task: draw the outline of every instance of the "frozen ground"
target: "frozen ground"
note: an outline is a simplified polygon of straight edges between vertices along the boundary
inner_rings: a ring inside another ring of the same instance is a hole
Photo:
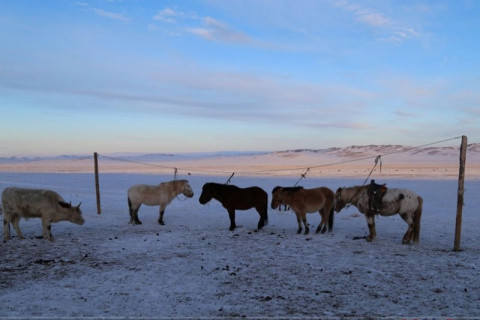
[[[0,317],[123,317],[182,318],[283,317],[287,318],[332,317],[433,317],[437,318],[480,317],[480,213],[480,180],[466,180],[466,188],[461,252],[453,252],[457,189],[457,181],[445,179],[384,179],[380,176],[373,177],[379,182],[387,182],[388,186],[409,188],[424,197],[424,206],[420,245],[400,245],[406,226],[399,216],[377,219],[378,238],[371,244],[360,238],[367,234],[366,220],[352,207],[336,215],[334,232],[329,234],[297,235],[294,213],[269,210],[270,223],[263,231],[255,232],[258,216],[253,210],[237,212],[237,224],[242,226],[233,232],[228,231],[228,215],[217,201],[202,207],[198,201],[203,183],[208,181],[225,182],[228,177],[180,176],[189,180],[195,192],[193,199],[176,198],[165,212],[165,226],[158,225],[158,207],[141,207],[139,215],[144,224],[137,226],[130,225],[126,200],[126,191],[130,185],[138,183],[153,184],[171,179],[173,175],[105,174],[100,175],[102,215],[96,213],[94,182],[92,174],[69,174],[0,173],[0,189],[10,186],[54,189],[74,204],[81,202],[86,222],[82,227],[64,221],[51,226],[56,241],[52,243],[38,238],[41,233],[40,219],[22,220],[20,224],[26,239],[22,241],[15,236],[7,243],[0,242]],[[231,183],[242,187],[257,185],[269,192],[277,185],[290,186],[299,178],[265,177],[234,177]],[[325,185],[332,189],[364,183],[360,178],[308,178],[300,183],[306,187]],[[307,215],[309,223],[316,226],[321,221],[318,214]]]

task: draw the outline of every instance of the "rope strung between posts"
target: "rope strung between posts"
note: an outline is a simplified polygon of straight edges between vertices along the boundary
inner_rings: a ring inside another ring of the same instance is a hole
[[[381,166],[381,157],[404,152],[410,151],[421,148],[461,138],[461,136],[451,138],[430,143],[414,147],[388,152],[375,156],[368,156],[360,158],[329,163],[315,166],[303,167],[294,167],[283,169],[260,170],[242,171],[237,171],[236,174],[255,174],[266,173],[283,172],[297,170],[306,170],[297,184],[304,178],[306,178],[306,173],[311,169],[313,169],[331,166],[361,161],[375,158],[375,166],[379,161]],[[126,159],[109,156],[98,154],[100,156],[108,159],[144,165],[158,168],[175,170],[177,172],[179,170],[192,172],[224,174],[230,174],[231,171],[208,170],[204,169],[186,168],[180,168],[156,164],[130,160]],[[235,173],[233,173],[227,182],[228,184]],[[373,172],[373,168],[371,173]]]
[[[375,159],[373,168],[372,169],[363,183],[362,186],[365,186],[368,180],[375,169],[378,163],[380,163],[380,171],[381,173],[382,164],[381,155],[377,155]],[[352,200],[357,196],[358,196],[362,189],[360,187],[355,194],[350,198],[346,207],[349,208],[351,205]]]
[[[301,174],[301,178],[294,184],[294,187],[298,185],[298,184],[302,179],[306,179],[306,174],[309,172],[310,168],[306,168],[308,169],[304,172],[306,173]]]
[[[226,185],[228,185],[230,182],[235,173],[236,172],[233,172],[225,184]]]
[[[364,181],[363,185],[365,185],[368,180],[375,169],[378,163],[380,163],[380,174],[382,169],[382,164],[381,155],[378,155],[375,159],[375,163],[372,169],[368,175],[365,181]]]

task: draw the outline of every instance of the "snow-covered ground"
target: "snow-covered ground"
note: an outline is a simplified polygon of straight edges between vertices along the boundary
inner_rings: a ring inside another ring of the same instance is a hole
[[[232,232],[228,231],[228,214],[215,199],[204,207],[197,202],[203,183],[210,181],[224,183],[229,176],[180,175],[189,180],[196,195],[190,199],[180,196],[167,207],[164,226],[158,225],[158,207],[141,207],[139,215],[143,225],[130,225],[126,196],[127,187],[137,183],[154,184],[172,179],[172,175],[104,173],[100,175],[102,214],[97,214],[93,174],[85,173],[16,173],[2,172],[0,176],[0,189],[11,186],[53,189],[76,205],[80,200],[86,222],[83,226],[62,222],[51,225],[55,241],[49,242],[38,238],[41,233],[40,219],[21,220],[20,226],[27,239],[21,240],[15,236],[6,243],[0,243],[0,317],[150,317],[154,318],[189,317],[199,318],[268,317],[303,318],[314,317],[432,317],[439,318],[480,317],[480,213],[480,180],[467,178],[463,222],[461,252],[453,252],[457,194],[457,179],[396,179],[376,174],[373,178],[392,187],[401,187],[413,190],[424,198],[421,235],[419,245],[401,245],[401,239],[407,226],[399,216],[377,218],[377,239],[371,244],[360,238],[368,233],[364,217],[353,207],[336,214],[334,232],[326,234],[297,235],[294,213],[269,210],[269,225],[259,232],[255,231],[259,215],[253,210],[237,212],[237,225],[242,226]],[[299,177],[234,176],[231,183],[242,187],[258,185],[269,193],[277,185],[292,186]],[[340,187],[362,184],[365,178],[308,178],[299,183],[306,187],[326,186],[334,190]],[[315,227],[320,221],[319,214],[310,214],[307,221]]]

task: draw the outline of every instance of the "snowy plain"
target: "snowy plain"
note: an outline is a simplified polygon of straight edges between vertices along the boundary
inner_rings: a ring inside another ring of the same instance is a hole
[[[418,179],[383,176],[376,172],[372,177],[390,187],[409,188],[424,198],[420,243],[416,245],[402,245],[401,240],[407,226],[399,216],[377,218],[377,239],[370,244],[363,239],[368,231],[365,219],[354,206],[335,215],[334,232],[325,234],[296,235],[297,224],[293,213],[269,209],[269,225],[257,233],[258,214],[253,210],[237,211],[237,230],[228,232],[229,221],[227,211],[215,200],[204,206],[197,202],[204,182],[225,183],[228,177],[208,175],[179,175],[180,179],[188,179],[195,193],[190,200],[181,195],[166,208],[164,226],[158,225],[158,207],[141,207],[139,214],[142,225],[130,225],[126,195],[127,188],[136,183],[155,184],[173,179],[172,174],[100,173],[100,182],[102,214],[97,214],[95,196],[94,177],[92,173],[30,173],[0,172],[0,189],[11,186],[53,189],[74,204],[80,203],[86,223],[80,227],[65,221],[52,225],[54,243],[41,239],[41,223],[39,219],[21,220],[20,225],[26,239],[19,240],[12,229],[13,237],[7,242],[0,242],[0,318],[68,317],[121,318],[287,318],[452,318],[480,317],[480,196],[480,179],[467,177],[460,252],[453,252],[458,181],[452,178],[424,177]],[[230,183],[241,187],[260,186],[270,194],[276,185],[291,186],[299,180],[297,176],[249,176],[235,175]],[[307,188],[325,186],[335,190],[340,187],[362,184],[365,177],[308,177],[299,183]],[[319,214],[308,214],[307,219],[314,229],[320,221]]]

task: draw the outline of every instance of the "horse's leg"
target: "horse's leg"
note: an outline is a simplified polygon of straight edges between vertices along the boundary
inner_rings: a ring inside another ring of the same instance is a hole
[[[307,212],[303,213],[302,218],[303,223],[305,228],[305,230],[304,234],[307,235],[309,233],[309,229],[306,217],[306,213]]]
[[[139,220],[138,216],[138,212],[141,205],[140,203],[137,208],[132,210],[134,211],[132,212],[133,216],[133,219],[135,224],[141,224],[143,223]]]
[[[256,209],[260,216],[260,219],[257,226],[257,230],[261,230],[264,226],[265,224],[264,217],[265,213],[262,213],[262,209],[258,207]]]
[[[128,196],[128,206],[129,210],[130,218],[129,224],[133,224],[134,222],[134,218],[132,204],[131,200]]]
[[[302,219],[300,215],[300,213],[299,215],[296,211],[295,214],[297,219],[298,227],[297,234],[300,234],[302,230]]]
[[[166,205],[162,205],[161,203],[159,211],[159,216],[158,223],[161,225],[165,225],[164,221],[163,220],[164,213],[166,208]]]
[[[230,221],[231,222],[229,230],[232,231],[236,228],[235,219],[235,209],[228,209],[228,210]]]
[[[408,224],[408,228],[402,239],[402,244],[409,244],[412,239],[413,241],[414,232],[413,234],[414,228],[414,222],[411,214],[407,213],[402,213],[404,214],[400,214],[400,215],[404,221]]]
[[[319,212],[321,217],[321,221],[316,230],[316,233],[319,233],[321,231],[322,234],[326,232],[327,228],[326,227],[325,209],[325,207],[319,210]],[[323,229],[322,227],[323,225]]]
[[[372,242],[376,237],[375,218],[375,216],[370,214],[365,214],[369,230],[369,234],[370,233],[366,240],[369,242]]]

